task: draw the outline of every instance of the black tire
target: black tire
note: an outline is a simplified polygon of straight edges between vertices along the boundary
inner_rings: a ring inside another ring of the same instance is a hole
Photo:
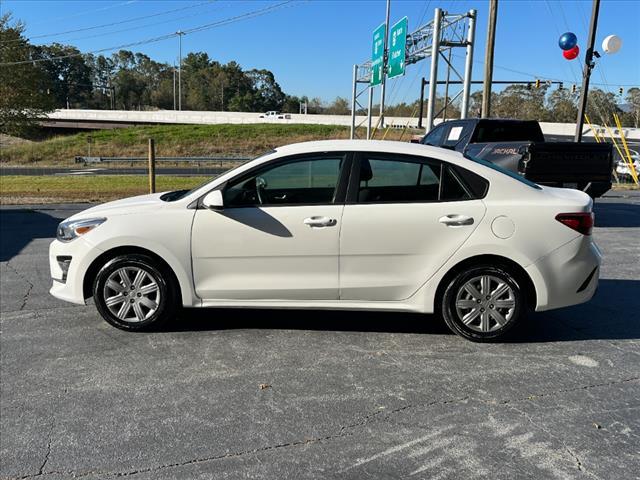
[[[171,272],[161,266],[151,257],[140,254],[126,254],[111,259],[100,269],[93,283],[93,297],[98,311],[107,322],[117,328],[129,331],[139,331],[156,329],[168,321],[174,318],[178,305],[176,292],[178,287]],[[139,271],[145,272],[139,290],[134,284]],[[110,308],[107,304],[107,298],[116,299]],[[118,316],[124,309],[128,301],[129,305],[123,315],[124,319]],[[123,274],[128,276],[129,284],[123,278]],[[116,289],[110,287],[119,284]],[[156,309],[151,308],[155,303]],[[109,286],[105,286],[110,279]]]
[[[507,333],[527,315],[527,301],[525,291],[522,287],[522,282],[504,266],[479,265],[459,272],[450,279],[442,296],[440,308],[444,321],[453,332],[469,340],[477,342],[488,342],[504,338]],[[475,285],[479,286],[475,290],[481,297],[479,301],[467,288],[472,290]],[[499,294],[499,289],[503,289],[502,283],[509,288],[506,292]],[[489,278],[488,287],[482,284],[484,278]],[[483,286],[491,295],[487,295],[482,290]],[[506,307],[513,302],[513,307]]]

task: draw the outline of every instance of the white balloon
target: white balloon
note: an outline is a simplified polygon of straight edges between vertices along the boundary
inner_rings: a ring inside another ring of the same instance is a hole
[[[622,42],[621,38],[616,35],[609,35],[603,40],[602,44],[602,48],[606,54],[611,54],[616,53],[622,47]]]

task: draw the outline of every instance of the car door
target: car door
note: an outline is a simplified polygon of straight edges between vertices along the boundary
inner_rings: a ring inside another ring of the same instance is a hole
[[[446,163],[421,157],[363,152],[355,157],[351,182],[343,215],[340,239],[340,300],[398,301],[407,299],[425,283],[469,237],[484,216],[486,206],[475,196],[456,171]]]
[[[336,300],[338,296],[338,272],[339,234],[347,180],[341,172],[351,163],[346,153],[327,153],[291,157],[280,159],[242,174],[228,182],[223,189],[224,208],[218,212],[200,208],[196,213],[192,229],[192,256],[194,284],[198,296],[204,300],[233,299],[256,300],[274,299],[281,300]]]

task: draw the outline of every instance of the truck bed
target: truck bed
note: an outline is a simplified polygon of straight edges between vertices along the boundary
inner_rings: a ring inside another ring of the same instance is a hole
[[[610,182],[613,168],[613,159],[611,145],[607,144],[555,142],[535,142],[526,146],[525,151],[518,165],[518,172],[534,182],[541,183],[557,183],[559,178],[564,183],[575,183],[579,185],[591,182]]]

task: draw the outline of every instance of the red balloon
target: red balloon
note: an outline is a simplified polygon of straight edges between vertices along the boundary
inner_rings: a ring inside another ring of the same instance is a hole
[[[578,46],[577,45],[572,48],[568,50],[564,50],[562,53],[564,58],[568,60],[572,60],[578,57],[580,51]]]

